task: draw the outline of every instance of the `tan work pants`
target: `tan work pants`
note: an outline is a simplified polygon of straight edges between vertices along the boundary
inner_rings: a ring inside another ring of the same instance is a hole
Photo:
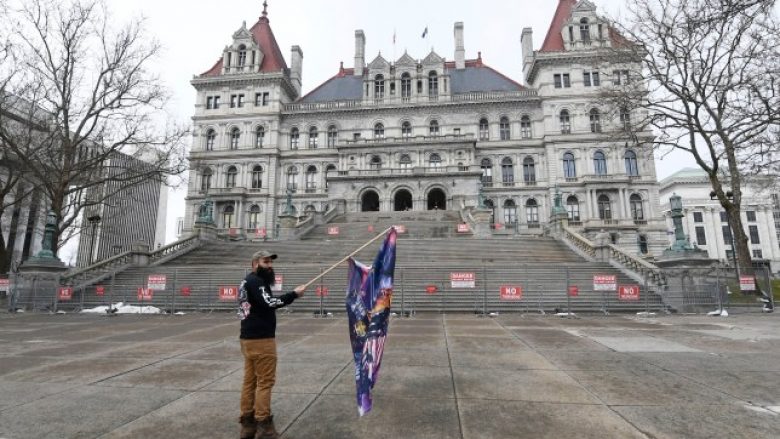
[[[254,414],[255,419],[263,420],[271,416],[271,397],[272,389],[275,383],[275,377],[277,360],[276,345],[274,337],[264,339],[240,339],[242,353],[244,357],[244,376],[241,397],[240,408],[242,416]]]

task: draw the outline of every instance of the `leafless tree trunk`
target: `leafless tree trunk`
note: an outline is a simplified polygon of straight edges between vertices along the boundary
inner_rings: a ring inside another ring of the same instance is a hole
[[[31,183],[46,196],[57,219],[56,243],[61,246],[69,230],[76,228],[85,210],[104,203],[118,192],[152,179],[168,182],[186,170],[184,143],[187,130],[168,121],[164,110],[169,96],[152,69],[161,47],[145,35],[142,20],[134,20],[122,26],[111,20],[102,0],[14,0],[0,8],[0,28],[11,43],[13,65],[0,71],[0,83],[5,83],[0,109],[27,115],[23,123],[36,129],[19,129],[0,123],[0,140]],[[145,166],[117,166],[118,158],[127,156],[142,160]]]
[[[744,187],[754,178],[777,178],[775,156],[780,146],[777,142],[780,126],[780,32],[772,0],[635,0],[627,3],[628,15],[624,21],[616,20],[616,30],[622,37],[614,52],[624,57],[625,65],[642,66],[629,73],[630,82],[606,87],[602,97],[609,107],[628,109],[632,118],[630,132],[654,132],[656,146],[662,150],[677,149],[689,153],[708,176],[716,197],[729,216],[733,229],[739,265],[744,274],[753,274],[750,249],[740,214],[742,208]]]

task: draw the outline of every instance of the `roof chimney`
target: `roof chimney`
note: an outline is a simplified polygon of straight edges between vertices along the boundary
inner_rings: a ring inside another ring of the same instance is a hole
[[[455,61],[456,69],[465,69],[465,59],[464,36],[464,26],[462,22],[456,22],[454,26],[455,50]]]
[[[292,46],[291,52],[291,61],[290,78],[299,96],[301,95],[302,87],[302,70],[303,54],[302,49],[298,45]]]
[[[532,64],[534,55],[533,48],[532,28],[527,27],[522,30],[521,39],[521,43],[523,63],[523,71],[525,75]]]
[[[354,75],[357,76],[362,76],[365,65],[365,45],[366,41],[365,36],[363,30],[355,30],[355,52]]]

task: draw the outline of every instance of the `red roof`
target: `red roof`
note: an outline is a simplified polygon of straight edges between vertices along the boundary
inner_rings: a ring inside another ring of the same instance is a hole
[[[563,51],[565,48],[562,33],[564,22],[571,16],[572,10],[578,0],[560,0],[544,41],[540,50],[540,52],[552,52]]]
[[[265,11],[256,24],[249,29],[264,55],[260,70],[261,73],[265,73],[278,72],[287,69],[287,65],[271,28]],[[223,61],[221,57],[212,68],[200,75],[203,76],[216,76],[221,74]]]

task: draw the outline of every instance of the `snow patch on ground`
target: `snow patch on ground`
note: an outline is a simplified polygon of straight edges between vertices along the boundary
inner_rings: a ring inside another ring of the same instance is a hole
[[[162,312],[159,308],[151,306],[141,306],[127,305],[122,302],[114,304],[111,307],[117,311],[110,313],[121,314],[161,314]],[[100,314],[107,314],[109,307],[107,306],[98,306],[96,307],[82,310],[81,313]]]

